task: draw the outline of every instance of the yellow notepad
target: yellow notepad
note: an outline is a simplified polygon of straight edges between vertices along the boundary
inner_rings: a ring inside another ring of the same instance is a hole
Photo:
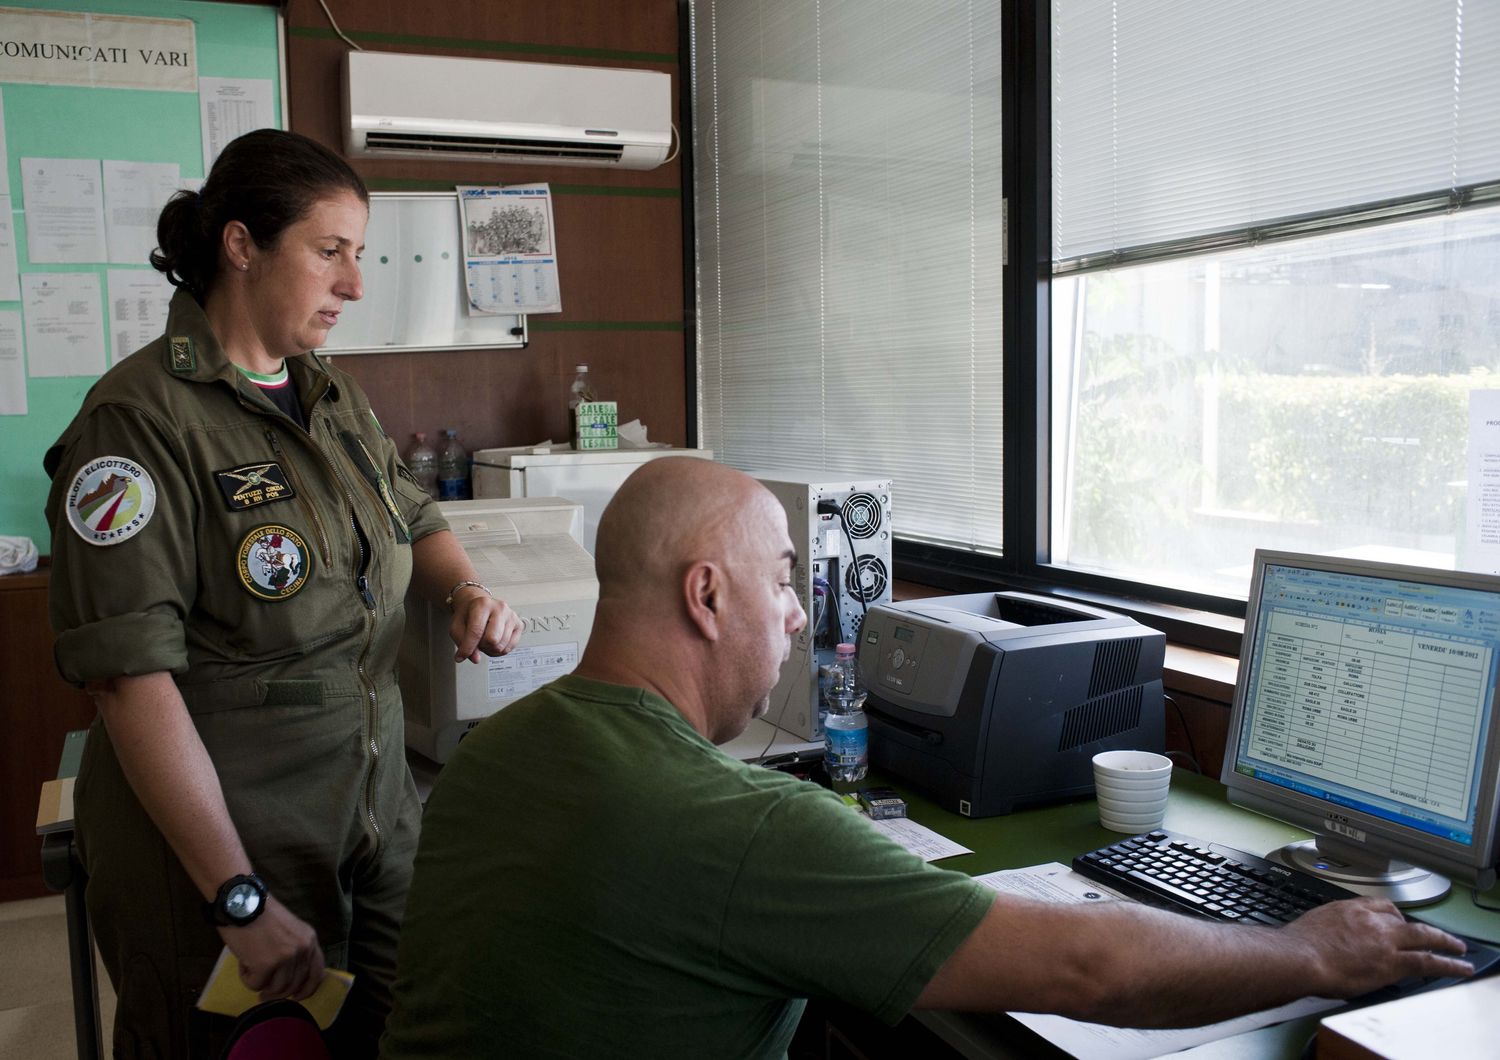
[[[36,834],[44,834],[72,826],[74,822],[73,800],[75,777],[67,777],[44,781],[41,787],[36,824]]]
[[[262,1001],[259,995],[243,983],[238,958],[227,947],[222,951],[196,1006],[204,1011],[231,1016],[238,1016]],[[337,1016],[355,979],[351,973],[335,969],[327,969],[323,980],[313,995],[300,1002],[314,1018],[321,1029],[327,1030]]]

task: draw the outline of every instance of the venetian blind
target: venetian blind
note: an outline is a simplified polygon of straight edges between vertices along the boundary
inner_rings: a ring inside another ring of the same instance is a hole
[[[1054,259],[1060,271],[1203,249],[1493,201],[1500,176],[1500,4],[1490,0],[1094,0],[1052,0]]]
[[[830,477],[891,477],[897,536],[997,552],[1001,543],[1001,281],[1000,4],[962,0],[698,0],[691,5],[700,442],[736,468],[815,471]]]

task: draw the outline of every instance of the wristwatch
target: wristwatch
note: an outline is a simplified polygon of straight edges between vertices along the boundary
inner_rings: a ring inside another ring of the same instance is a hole
[[[204,915],[210,923],[220,926],[245,926],[254,921],[265,909],[268,897],[268,889],[259,876],[253,873],[233,876],[220,886],[214,899],[203,904]]]

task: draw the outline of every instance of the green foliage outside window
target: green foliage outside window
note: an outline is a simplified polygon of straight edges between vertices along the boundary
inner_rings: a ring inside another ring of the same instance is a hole
[[[1487,372],[1480,375],[1332,377],[1258,375],[1224,378],[1219,387],[1220,452],[1218,492],[1220,507],[1249,511],[1287,522],[1316,523],[1332,527],[1377,527],[1397,533],[1452,534],[1461,518],[1462,483],[1466,472],[1469,391],[1488,384]]]
[[[1445,376],[1387,375],[1353,376],[1281,375],[1248,371],[1227,358],[1177,356],[1166,344],[1145,335],[1118,335],[1105,340],[1088,334],[1080,364],[1078,418],[1070,477],[1070,561],[1168,568],[1200,564],[1211,567],[1235,562],[1248,545],[1219,539],[1227,525],[1242,524],[1249,539],[1269,547],[1335,547],[1461,535],[1466,467],[1469,392],[1500,385],[1487,371]],[[1217,432],[1216,466],[1205,469],[1205,435]]]

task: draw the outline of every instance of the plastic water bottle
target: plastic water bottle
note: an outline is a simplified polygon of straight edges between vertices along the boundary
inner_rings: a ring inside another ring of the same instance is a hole
[[[833,782],[858,782],[866,776],[868,765],[868,720],[863,708],[867,693],[859,679],[854,645],[845,643],[837,645],[835,661],[832,665],[827,714],[825,720],[825,764]]]
[[[578,437],[578,427],[577,412],[579,404],[595,400],[588,378],[588,365],[579,363],[575,368],[575,377],[570,387],[568,405],[568,426],[575,443]]]
[[[817,685],[818,689],[818,724],[817,733],[826,735],[826,718],[829,711],[830,693],[833,683],[833,677],[834,669],[833,664],[819,664],[818,669]]]
[[[575,368],[575,377],[570,387],[568,406],[570,414],[574,414],[580,403],[595,400],[588,377],[588,365],[579,363]]]
[[[437,479],[438,475],[437,465],[438,459],[437,453],[427,444],[425,432],[416,432],[413,436],[414,440],[406,455],[406,465],[419,486],[426,491],[429,496],[436,499],[438,495]]]
[[[446,440],[438,456],[436,474],[439,501],[471,499],[470,472],[467,450],[457,441],[457,429],[444,429]]]

